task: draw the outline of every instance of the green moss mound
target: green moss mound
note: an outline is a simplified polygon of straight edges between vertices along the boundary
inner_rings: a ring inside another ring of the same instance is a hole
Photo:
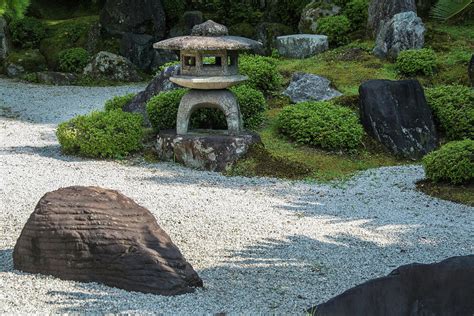
[[[318,24],[317,29],[318,33],[328,36],[329,45],[333,46],[346,45],[349,41],[348,35],[351,29],[351,25],[349,19],[344,15],[337,15],[333,16],[323,17],[318,20]]]
[[[318,147],[331,150],[345,150],[357,148],[361,143],[364,135],[364,131],[356,114],[351,110],[326,101],[327,102],[305,102],[290,106],[285,107],[278,115],[278,129],[282,134],[299,143]]]
[[[448,182],[454,184],[465,184],[474,181],[474,140],[468,140],[454,141],[444,145],[440,149],[429,154],[423,158],[423,165],[428,179],[434,182]]]
[[[474,139],[474,90],[468,87],[459,85],[443,85],[437,87],[426,89],[425,93],[428,103],[433,110],[437,122],[441,129],[449,140],[460,140],[466,138]]]
[[[107,111],[122,110],[125,105],[132,101],[132,99],[137,95],[133,93],[131,93],[123,96],[116,96],[106,102],[104,107],[105,111]]]
[[[46,60],[43,56],[38,49],[26,49],[24,50],[16,51],[12,51],[7,58],[7,64],[11,63],[16,64],[21,66],[28,72],[33,72],[42,71],[46,70],[47,66],[46,64]]]
[[[63,153],[96,158],[122,158],[140,149],[142,145],[143,134],[142,123],[142,119],[140,115],[118,111],[100,112],[93,112],[87,115],[79,116],[72,119],[59,125],[56,134]]]
[[[72,48],[61,51],[58,56],[59,60],[59,69],[62,71],[67,72],[80,73],[88,63],[91,57],[89,53],[85,49],[81,48]]]
[[[436,55],[433,50],[428,48],[422,49],[415,49],[407,50],[400,52],[397,58],[396,63],[396,69],[402,74],[407,76],[411,76],[422,75],[429,76],[433,74],[436,67]]]

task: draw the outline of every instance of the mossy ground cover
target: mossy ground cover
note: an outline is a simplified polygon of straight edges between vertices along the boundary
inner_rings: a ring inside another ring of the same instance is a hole
[[[447,183],[435,183],[428,180],[422,180],[417,183],[417,189],[422,192],[428,195],[442,199],[451,201],[467,205],[474,207],[474,183],[469,184],[465,185],[454,185]]]

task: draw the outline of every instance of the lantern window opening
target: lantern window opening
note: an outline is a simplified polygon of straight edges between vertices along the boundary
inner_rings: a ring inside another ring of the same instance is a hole
[[[188,67],[195,67],[196,65],[196,57],[194,56],[184,56],[183,61],[184,61],[184,65]]]
[[[203,66],[206,67],[222,67],[222,57],[208,54],[204,54],[206,55],[203,55]]]

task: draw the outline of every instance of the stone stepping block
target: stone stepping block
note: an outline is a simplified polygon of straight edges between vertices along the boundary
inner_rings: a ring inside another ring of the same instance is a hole
[[[278,52],[281,56],[289,58],[302,59],[310,57],[318,54],[327,50],[328,48],[328,40],[327,36],[323,35],[299,34],[295,35],[280,36],[276,38]]]

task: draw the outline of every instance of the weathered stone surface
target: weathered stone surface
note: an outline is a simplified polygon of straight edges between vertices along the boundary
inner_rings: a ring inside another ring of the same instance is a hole
[[[471,85],[472,86],[474,87],[474,54],[473,54],[470,61],[468,69],[468,75],[470,79]]]
[[[318,20],[323,17],[331,16],[336,15],[340,12],[341,8],[329,0],[313,0],[303,9],[299,23],[298,28],[301,33],[306,33],[313,34],[317,32]]]
[[[304,73],[295,73],[292,78],[291,82],[283,94],[289,96],[292,102],[297,103],[308,101],[322,101],[331,99],[343,95],[340,92],[330,87],[331,81],[326,78],[317,75]]]
[[[154,38],[150,35],[144,34],[125,33],[121,39],[120,54],[128,59],[141,70],[149,72],[168,62],[177,60],[176,54],[172,52],[164,50],[157,50],[153,49]]]
[[[9,48],[7,36],[7,23],[5,19],[1,16],[0,17],[0,61],[4,60],[9,52]]]
[[[88,65],[84,69],[84,75],[87,75],[97,79],[106,79],[115,81],[132,82],[141,80],[136,68],[129,60],[124,57],[108,52],[103,51],[96,54]]]
[[[41,83],[53,85],[71,85],[77,80],[77,76],[75,74],[69,73],[65,73],[49,71],[45,71],[43,72],[37,72],[36,74],[36,78],[39,84],[40,83]]]
[[[20,65],[9,63],[6,67],[6,73],[8,77],[12,78],[16,78],[22,76],[24,73],[25,75],[25,69]]]
[[[299,34],[297,35],[293,35],[283,36],[277,37],[277,48],[280,55],[284,57],[301,59],[309,57],[318,54],[327,50],[328,48],[328,38],[324,35],[319,35]]]
[[[13,255],[14,267],[25,272],[52,275],[62,279],[89,282],[97,282],[131,291],[168,295],[174,295],[191,292],[197,287],[202,285],[202,281],[165,232],[160,227],[151,213],[130,199],[116,191],[93,187],[74,186],[47,193],[41,199],[23,229],[14,249]]]
[[[164,9],[161,0],[107,0],[100,14],[100,22],[104,30],[110,35],[121,36],[127,32],[139,34],[148,34],[153,35],[156,39],[160,39],[164,38],[166,31],[166,22]]]
[[[248,78],[247,76],[239,75],[223,75],[221,76],[203,77],[193,76],[174,76],[170,78],[171,81],[180,86],[192,89],[208,90],[221,89],[225,89],[236,85],[246,81]]]
[[[235,36],[210,37],[196,36],[181,36],[164,40],[154,44],[154,48],[158,49],[181,50],[211,50],[215,51],[222,50],[258,50],[262,48],[262,43],[246,38]]]
[[[257,40],[263,44],[263,51],[258,53],[264,55],[271,55],[273,49],[277,49],[277,37],[292,34],[293,30],[288,26],[278,23],[263,22],[258,25],[256,29],[257,29]]]
[[[371,0],[368,11],[368,29],[370,30],[373,37],[377,36],[380,30],[385,23],[391,20],[394,15],[402,12],[406,12],[410,11],[417,12],[415,0]]]
[[[172,76],[179,74],[180,65],[174,65],[165,68],[162,72],[155,77],[148,85],[145,90],[139,93],[134,97],[130,103],[124,106],[123,111],[135,113],[139,113],[143,116],[145,124],[151,127],[148,117],[146,109],[146,103],[154,96],[164,91],[167,91],[179,88],[180,87],[173,83],[168,79]]]
[[[387,58],[395,60],[401,51],[411,49],[421,49],[424,44],[424,38],[425,28],[423,22],[413,11],[396,14],[389,22],[384,24],[379,33],[376,40],[376,45],[373,51],[375,55],[381,58]]]
[[[228,28],[224,25],[215,22],[211,20],[209,20],[205,22],[198,25],[195,25],[192,29],[191,35],[194,36],[215,36],[217,37],[224,36],[228,35]]]
[[[214,131],[215,134],[209,134],[210,131],[200,134],[194,133],[183,135],[176,135],[176,131],[162,131],[158,134],[156,147],[158,155],[161,160],[176,161],[192,168],[211,171],[223,171],[227,169],[247,152],[250,146],[261,142],[260,137],[256,134],[249,132],[244,132],[239,135],[234,136],[219,134]]]
[[[224,113],[227,123],[229,135],[239,135],[243,130],[243,123],[239,105],[238,104],[236,96],[229,90],[190,90],[187,94],[182,97],[179,107],[177,116],[176,131],[178,135],[184,135],[188,133],[188,129],[191,116],[194,111],[200,108],[216,108],[220,110]]]
[[[367,132],[372,135],[396,155],[400,155],[407,158],[416,159],[420,158],[436,148],[438,144],[438,139],[430,108],[427,104],[424,94],[423,89],[417,80],[389,81],[391,80],[371,80],[362,84],[359,89],[360,99],[360,108],[361,120]]]
[[[91,27],[88,33],[85,47],[87,50],[91,55],[95,54],[98,50],[99,42],[100,44],[102,34],[100,22],[95,22]]]
[[[387,276],[372,280],[357,286],[309,310],[309,314],[317,316],[343,316],[347,315],[360,316],[375,316],[382,315],[391,316],[408,315],[415,316],[438,315],[474,315],[474,301],[472,296],[474,292],[474,255],[467,256],[453,257],[437,263],[429,264],[420,264],[416,263],[402,266],[393,271]]]

